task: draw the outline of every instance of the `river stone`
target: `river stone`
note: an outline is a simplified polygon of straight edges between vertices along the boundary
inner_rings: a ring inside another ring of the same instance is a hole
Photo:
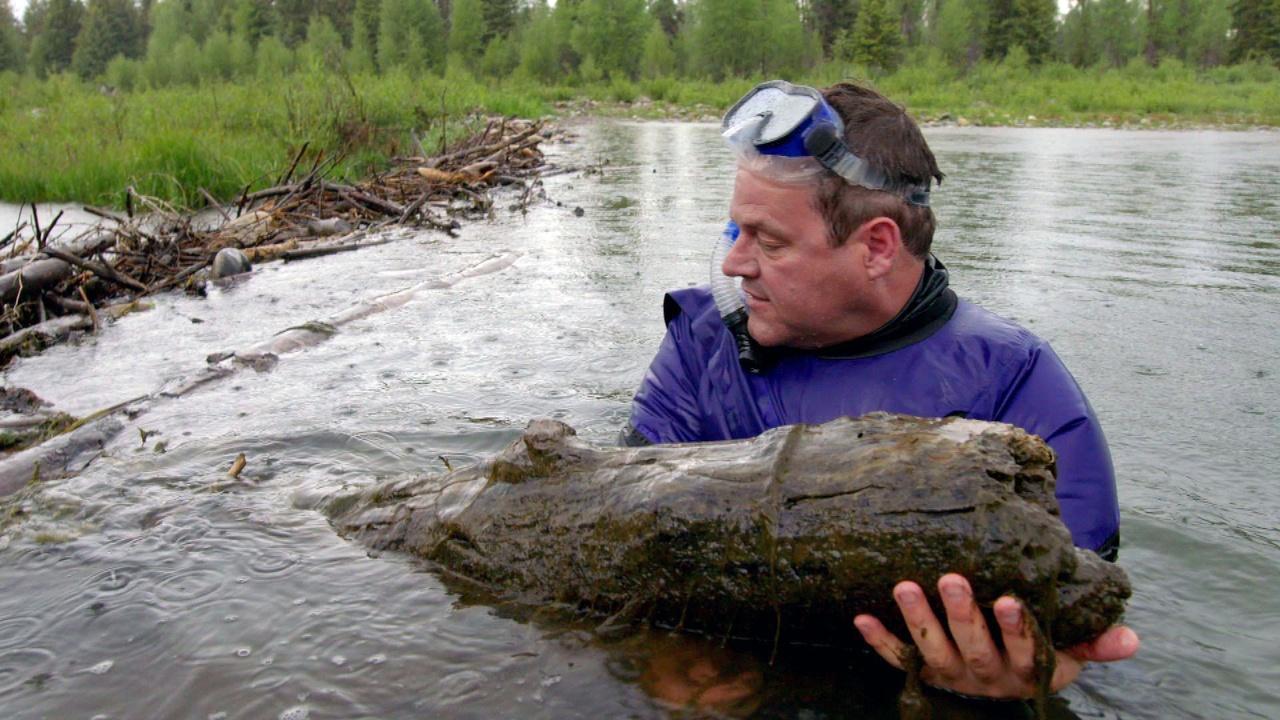
[[[220,279],[248,272],[252,269],[249,259],[240,249],[228,247],[219,250],[215,256],[209,274],[210,279]]]
[[[614,619],[641,618],[662,626],[715,635],[852,647],[862,645],[851,620],[866,611],[901,629],[890,589],[903,578],[919,581],[940,613],[935,581],[949,571],[965,575],[986,611],[999,596],[1012,593],[1030,606],[1056,647],[1067,647],[1095,637],[1119,619],[1131,590],[1122,569],[1073,546],[1054,497],[1054,454],[1039,438],[1012,426],[957,418],[925,419],[878,413],[821,424],[778,427],[750,440],[631,448],[597,447],[582,441],[562,422],[535,419],[520,438],[491,460],[446,474],[394,482],[328,502],[327,511],[337,531],[377,549],[410,552],[488,588],[504,599],[535,605],[560,604]]]

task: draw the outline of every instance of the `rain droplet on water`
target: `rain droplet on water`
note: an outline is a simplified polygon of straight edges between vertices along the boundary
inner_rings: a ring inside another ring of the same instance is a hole
[[[385,663],[387,658],[384,654],[376,654],[370,657],[365,661],[369,664],[375,665],[379,665]]]
[[[280,720],[306,720],[309,716],[309,710],[304,706],[295,706],[284,711],[278,716]]]
[[[111,660],[107,660],[96,664],[88,668],[88,672],[97,675],[101,675],[105,674],[111,670],[115,662]]]
[[[235,653],[237,656],[242,658],[250,656],[251,652],[250,648],[244,647],[246,648],[240,648],[235,651]]]

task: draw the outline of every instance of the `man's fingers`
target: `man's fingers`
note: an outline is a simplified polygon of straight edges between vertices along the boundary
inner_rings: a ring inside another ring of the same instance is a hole
[[[962,576],[953,573],[942,576],[937,583],[946,613],[948,625],[957,648],[972,674],[980,680],[991,682],[996,680],[1005,672],[1005,661],[994,643],[986,622],[972,595],[972,591],[966,579]]]
[[[886,629],[881,622],[871,615],[862,614],[855,617],[854,623],[866,642],[885,660],[897,669],[904,670],[901,659],[901,654],[905,648],[904,643]]]
[[[904,581],[895,586],[893,594],[911,635],[920,651],[925,663],[933,674],[946,678],[955,678],[965,673],[964,662],[940,624],[919,585],[910,581]]]
[[[1140,646],[1140,640],[1137,634],[1130,628],[1123,626],[1113,626],[1092,641],[1075,646],[1065,652],[1083,662],[1108,662],[1126,659],[1135,655]]]
[[[1056,651],[1056,661],[1053,676],[1050,681],[1050,692],[1057,692],[1074,682],[1083,668],[1084,663],[1062,651]]]
[[[1026,616],[1019,601],[1009,596],[1003,596],[996,601],[993,610],[1000,629],[1006,653],[1006,660],[1010,669],[1020,678],[1029,679],[1033,678],[1035,671],[1035,639],[1028,623],[1035,621]]]

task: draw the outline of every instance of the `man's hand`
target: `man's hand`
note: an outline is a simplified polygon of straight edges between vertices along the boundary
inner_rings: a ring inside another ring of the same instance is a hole
[[[948,574],[939,579],[938,584],[954,644],[933,613],[920,586],[905,580],[894,587],[894,595],[910,633],[924,660],[923,680],[929,684],[963,694],[1006,699],[1031,697],[1035,691],[1035,639],[1020,603],[1014,597],[1001,597],[993,606],[1005,650],[1000,652],[974,599],[967,579],[957,574]],[[1108,662],[1129,658],[1137,652],[1140,643],[1136,633],[1124,626],[1114,626],[1092,641],[1056,653],[1057,661],[1050,689],[1056,692],[1074,681],[1087,661]],[[855,626],[881,657],[902,670],[900,656],[905,644],[890,632],[874,616],[863,614],[854,619]]]

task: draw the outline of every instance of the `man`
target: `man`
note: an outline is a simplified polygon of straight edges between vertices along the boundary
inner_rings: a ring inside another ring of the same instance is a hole
[[[1098,422],[1079,387],[1049,345],[1017,325],[955,297],[944,266],[929,253],[935,224],[929,205],[930,181],[943,178],[921,132],[903,109],[871,90],[844,82],[822,92],[776,81],[753,88],[724,118],[724,135],[739,156],[729,226],[718,253],[723,278],[713,271],[712,287],[672,292],[665,300],[667,334],[634,400],[627,443],[693,442],[749,437],[781,424],[824,422],[840,416],[884,411],[929,417],[956,416],[1011,423],[1043,437],[1058,454],[1058,500],[1075,543],[1112,559],[1118,548],[1118,511],[1110,456]],[[1001,642],[996,644],[964,578],[950,573],[938,581],[951,637],[947,637],[916,582],[904,581],[893,590],[896,601],[925,663],[925,680],[961,693],[994,697],[1028,697],[1034,692],[1032,634],[1018,601],[1002,597],[994,606]],[[1115,627],[1087,645],[1059,653],[1053,689],[1073,682],[1084,662],[1125,659],[1137,652],[1138,638],[1129,628]],[[853,621],[868,643],[891,664],[899,666],[903,643],[873,617],[861,614]],[[740,292],[729,278],[741,278]]]

